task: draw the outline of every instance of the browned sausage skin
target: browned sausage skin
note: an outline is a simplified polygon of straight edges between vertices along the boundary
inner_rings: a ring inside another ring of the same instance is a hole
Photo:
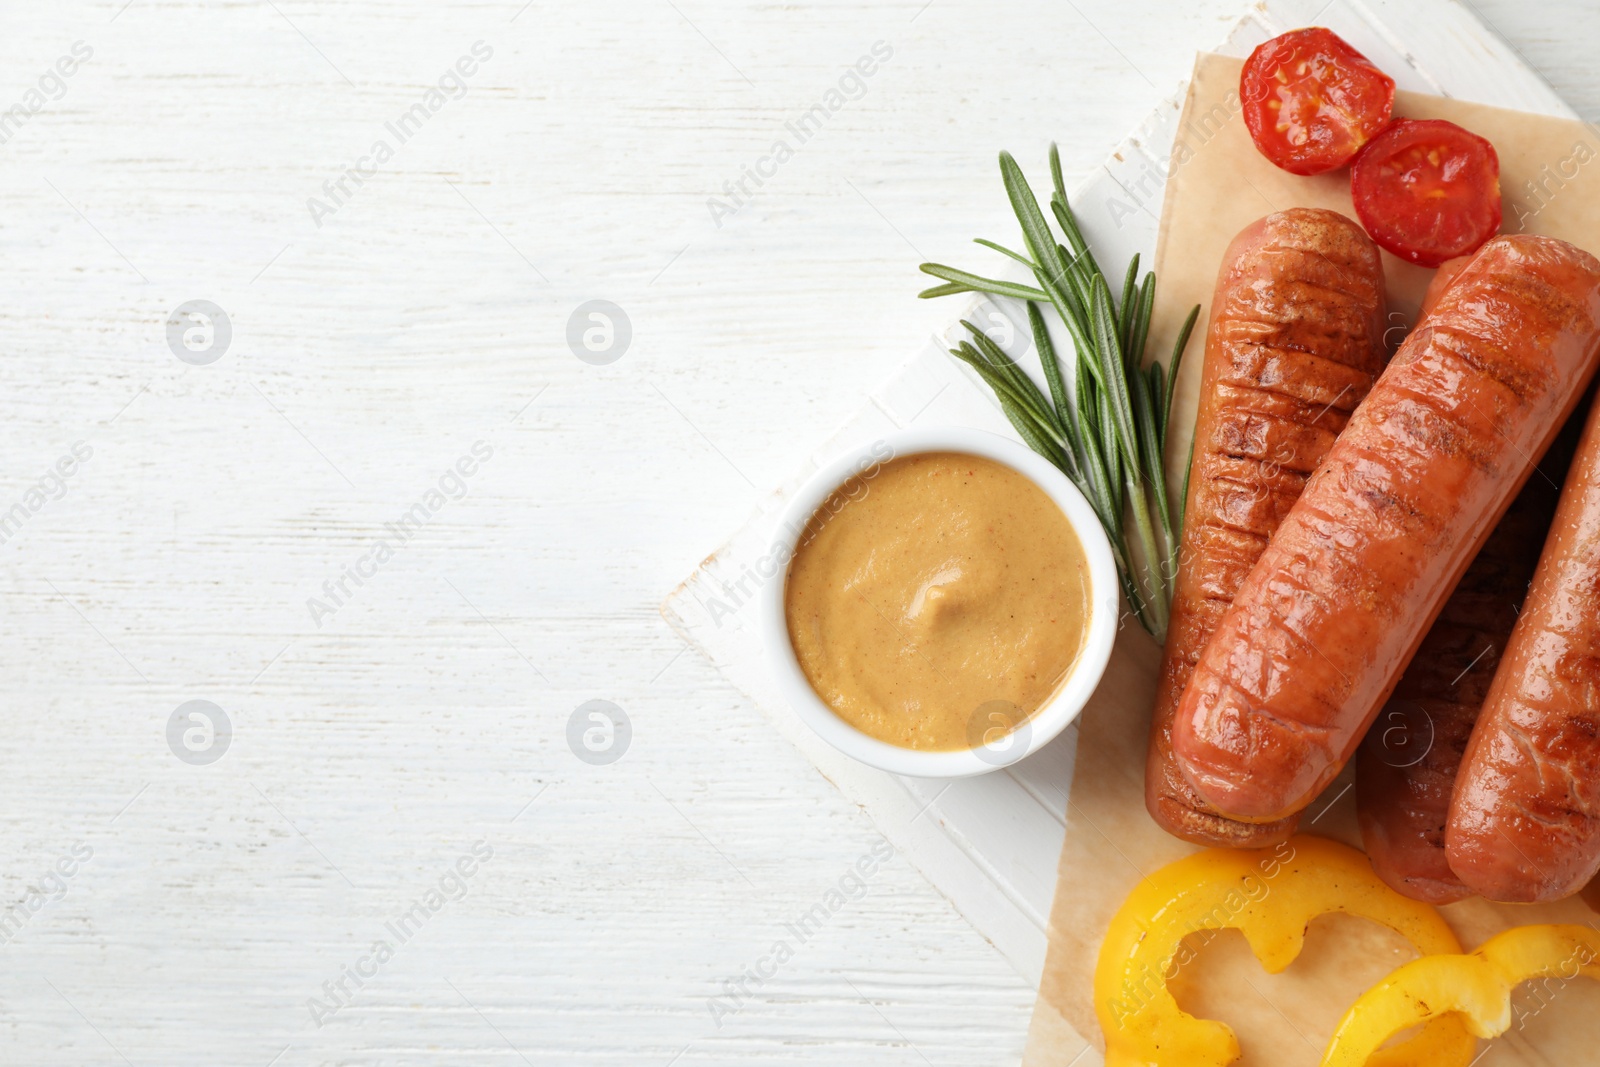
[[[1591,411],[1528,597],[1469,743],[1452,797],[1445,843],[1450,866],[1471,890],[1491,899],[1514,902],[1550,901],[1576,893],[1600,870],[1600,596],[1600,404]]]
[[[1281,819],[1302,809],[1343,767],[1464,570],[1578,399],[1600,355],[1600,261],[1564,242],[1543,236],[1515,235],[1493,239],[1462,270],[1433,311],[1404,344],[1335,444],[1246,580],[1196,665],[1173,724],[1173,748],[1180,768],[1202,797],[1231,818],[1260,822]]]
[[[1224,818],[1202,800],[1177,769],[1172,757],[1171,727],[1178,700],[1199,655],[1234,594],[1383,366],[1383,275],[1377,248],[1355,222],[1329,210],[1295,209],[1266,216],[1242,230],[1225,255],[1212,302],[1180,560],[1147,755],[1146,805],[1155,821],[1170,833],[1197,844],[1249,848],[1271,845],[1292,834],[1296,820],[1251,825]]]
[[[1390,699],[1365,736],[1357,755],[1356,799],[1363,844],[1379,877],[1400,893],[1434,904],[1448,903],[1472,895],[1446,862],[1445,830],[1453,787],[1465,750],[1531,581],[1558,496],[1550,481],[1536,475],[1529,480],[1463,576],[1403,674]],[[1563,476],[1552,454],[1540,466],[1554,480]]]

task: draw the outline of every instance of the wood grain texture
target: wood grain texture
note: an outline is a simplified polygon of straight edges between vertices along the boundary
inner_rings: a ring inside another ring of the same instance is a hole
[[[718,1028],[706,1006],[880,840],[867,821],[659,619],[660,598],[932,329],[947,309],[914,302],[918,259],[969,260],[971,235],[1009,233],[992,159],[1001,146],[1035,159],[1056,136],[1073,181],[1167,94],[1239,13],[1232,3],[929,4],[537,3],[104,3],[13,4],[0,43],[0,111],[18,102],[77,40],[94,55],[0,147],[1,513],[80,440],[94,455],[0,547],[0,755],[10,798],[0,809],[0,906],[21,907],[78,841],[94,854],[0,946],[0,1059],[6,1062],[320,1064],[1011,1063],[1019,1056],[1034,993],[919,875],[892,858]],[[1580,2],[1524,4],[1476,4],[1583,115],[1600,116],[1600,78],[1584,51],[1600,20]],[[479,439],[495,450],[467,487],[320,627],[305,607]],[[495,856],[320,1029],[306,1006],[480,838]],[[721,229],[705,206],[879,39],[895,54]],[[306,207],[479,39],[495,55],[319,228]],[[166,746],[167,717],[189,699],[216,701],[233,720],[233,745],[213,766],[185,765]],[[180,363],[166,345],[166,316],[192,298],[216,301],[232,319],[231,348],[209,367]],[[596,696],[623,706],[635,732],[621,761],[593,768],[568,751],[567,716]],[[634,341],[618,363],[590,367],[566,348],[567,316],[594,297],[626,309]]]

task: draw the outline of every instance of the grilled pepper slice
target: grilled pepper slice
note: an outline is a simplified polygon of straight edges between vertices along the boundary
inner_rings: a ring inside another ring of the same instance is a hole
[[[1511,993],[1521,982],[1536,979],[1570,980],[1582,975],[1600,980],[1600,931],[1581,925],[1529,925],[1503,931],[1470,954],[1428,956],[1405,964],[1362,995],[1342,1019],[1321,1062],[1323,1067],[1360,1067],[1383,1042],[1401,1030],[1445,1016],[1464,1019],[1466,1027],[1477,1037],[1494,1038],[1508,1029],[1512,1022]]]
[[[1327,839],[1301,835],[1269,850],[1205,850],[1169,865],[1140,882],[1110,924],[1097,963],[1094,984],[1095,1007],[1106,1039],[1106,1067],[1224,1067],[1241,1054],[1237,1038],[1225,1023],[1194,1018],[1181,1010],[1165,984],[1170,971],[1193,955],[1179,943],[1192,932],[1233,927],[1241,931],[1268,973],[1282,971],[1302,951],[1307,923],[1326,912],[1342,912],[1367,918],[1401,934],[1422,954],[1459,953],[1459,942],[1433,907],[1401,896],[1378,879],[1364,853]],[[1430,1021],[1420,1034],[1372,1059],[1373,1065],[1467,1066],[1476,1043],[1458,1018],[1444,1017]]]

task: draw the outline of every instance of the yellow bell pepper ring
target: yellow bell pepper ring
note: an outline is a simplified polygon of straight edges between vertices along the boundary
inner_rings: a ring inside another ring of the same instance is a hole
[[[1166,866],[1144,880],[1130,894],[1110,924],[1098,958],[1094,980],[1095,1008],[1106,1040],[1106,1067],[1225,1067],[1241,1054],[1234,1031],[1221,1022],[1195,1018],[1181,1010],[1166,985],[1169,974],[1194,956],[1181,941],[1196,931],[1238,928],[1267,973],[1279,973],[1301,953],[1308,923],[1321,914],[1341,912],[1368,918],[1402,935],[1422,954],[1460,953],[1459,941],[1432,907],[1397,894],[1377,877],[1364,853],[1327,839],[1301,835],[1268,850],[1205,850]],[[1476,1043],[1458,1017],[1446,1016],[1430,1021],[1419,1034],[1372,1059],[1373,1067],[1467,1067]]]
[[[1520,983],[1535,979],[1570,980],[1582,975],[1600,980],[1600,932],[1582,925],[1528,925],[1504,931],[1470,954],[1428,956],[1405,964],[1361,996],[1343,1018],[1321,1062],[1323,1067],[1361,1067],[1385,1040],[1404,1029],[1444,1017],[1464,1019],[1466,1027],[1479,1038],[1493,1038],[1505,1032],[1512,1023],[1511,994]]]

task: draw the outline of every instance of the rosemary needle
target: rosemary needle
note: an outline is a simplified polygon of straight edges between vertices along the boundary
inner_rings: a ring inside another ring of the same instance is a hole
[[[1053,189],[1047,217],[1012,155],[999,154],[1003,183],[1021,228],[1025,253],[980,238],[976,242],[1030,268],[1036,286],[989,278],[939,264],[923,263],[921,271],[944,282],[919,294],[923,299],[977,291],[1025,301],[1049,395],[972,323],[963,322],[973,337],[950,352],[975,370],[996,395],[1004,414],[1027,444],[1062,470],[1089,501],[1111,541],[1124,594],[1141,625],[1160,641],[1165,637],[1187,486],[1173,508],[1164,461],[1177,371],[1199,313],[1198,304],[1188,313],[1166,367],[1144,358],[1157,285],[1154,273],[1139,274],[1139,257],[1134,255],[1115,291],[1095,260],[1066,199],[1058,149],[1052,144],[1049,158]],[[1075,356],[1072,375],[1064,375],[1040,305],[1053,306],[1068,329]],[[1056,221],[1066,243],[1057,241],[1048,218]]]

